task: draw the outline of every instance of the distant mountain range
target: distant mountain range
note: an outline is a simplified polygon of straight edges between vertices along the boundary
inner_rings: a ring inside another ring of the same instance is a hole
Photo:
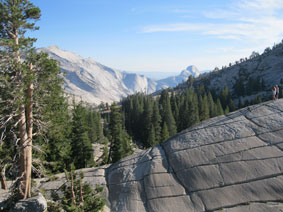
[[[99,104],[102,102],[108,102],[119,101],[122,97],[139,92],[145,92],[148,94],[152,93],[158,90],[170,87],[174,87],[179,84],[187,80],[190,75],[197,77],[199,73],[198,69],[194,66],[190,66],[184,70],[177,76],[170,77],[157,81],[146,77],[146,76],[133,73],[122,72],[116,69],[110,68],[99,63],[90,58],[84,58],[72,52],[63,50],[56,46],[52,46],[50,47],[37,49],[40,51],[48,53],[51,58],[56,60],[59,62],[61,70],[64,74],[65,92],[85,101],[89,103]]]

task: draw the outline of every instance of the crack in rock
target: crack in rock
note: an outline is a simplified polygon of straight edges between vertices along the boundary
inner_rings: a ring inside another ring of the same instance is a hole
[[[278,177],[283,176],[283,172],[280,172],[280,173],[268,175],[260,177],[247,180],[243,181],[236,182],[223,185],[219,186],[215,186],[208,188],[195,190],[191,191],[191,193],[195,193],[203,191],[207,191],[215,189],[227,187],[237,185],[245,184],[253,182],[260,181],[272,178],[274,178]]]
[[[160,145],[164,153],[166,159],[167,161],[169,174],[171,169],[172,173],[171,171],[173,177],[175,178],[176,182],[178,182],[183,188],[186,194],[185,196],[188,196],[190,199],[193,205],[195,205],[194,201],[192,200],[191,193],[182,182],[178,177],[176,173],[175,172],[174,168],[171,166],[169,156],[168,156],[166,151],[162,144]],[[203,207],[206,208],[206,207],[203,203]]]

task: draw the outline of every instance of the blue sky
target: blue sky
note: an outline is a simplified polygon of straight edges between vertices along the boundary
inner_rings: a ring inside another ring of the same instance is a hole
[[[279,42],[283,39],[283,0],[47,0],[31,1],[42,10],[42,18],[37,24],[41,29],[31,35],[38,38],[36,47],[44,47],[56,45],[62,49],[74,52],[84,57],[91,57],[98,62],[116,69],[139,72],[178,72],[190,65],[195,65],[201,70],[210,70],[216,67],[221,67],[244,57],[248,57],[253,51],[262,52],[265,48]]]

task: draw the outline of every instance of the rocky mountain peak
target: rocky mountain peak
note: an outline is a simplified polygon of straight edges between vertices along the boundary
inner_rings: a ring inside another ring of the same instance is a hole
[[[189,66],[184,70],[181,72],[180,76],[184,76],[189,77],[191,75],[194,77],[198,77],[200,73],[200,72],[197,68],[196,66],[192,65],[190,66]]]

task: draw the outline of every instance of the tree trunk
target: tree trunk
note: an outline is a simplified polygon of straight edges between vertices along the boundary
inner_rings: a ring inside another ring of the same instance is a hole
[[[34,90],[33,84],[34,83],[30,82],[27,89],[27,107],[26,111],[27,121],[27,135],[28,137],[26,149],[26,169],[25,194],[24,199],[31,197],[31,178],[32,158],[32,144],[33,124],[33,115],[32,111],[33,103],[33,88]],[[32,73],[32,68],[33,68],[32,64],[30,64],[30,70]]]
[[[20,138],[20,159],[19,163],[20,167],[20,171],[19,175],[20,179],[20,186],[19,190],[21,195],[24,197],[25,192],[26,172],[26,160],[27,156],[26,151],[26,141],[28,140],[26,130],[26,120],[25,111],[25,107],[26,106],[22,105],[20,107],[20,120],[19,124]]]
[[[84,204],[83,191],[82,177],[80,175],[80,199],[81,201],[80,205],[83,206]]]
[[[1,187],[2,189],[7,190],[7,187],[5,177],[5,173],[6,165],[4,165],[4,166],[1,170],[0,175],[1,183]]]
[[[20,168],[19,177],[20,177],[19,190],[20,194],[24,199],[27,198],[29,193],[27,189],[30,189],[29,183],[28,183],[30,174],[27,169],[28,168],[27,159],[27,148],[28,144],[30,141],[27,134],[26,111],[25,105],[23,102],[19,107],[19,113],[20,111],[19,120],[19,124],[20,144],[20,159],[19,164]],[[18,49],[15,53],[15,58],[18,63],[20,63],[20,53]],[[19,43],[17,31],[14,38],[15,44],[18,45]]]
[[[74,183],[73,174],[72,167],[70,173],[71,187],[71,191],[73,204],[76,205],[76,198],[74,188]]]

